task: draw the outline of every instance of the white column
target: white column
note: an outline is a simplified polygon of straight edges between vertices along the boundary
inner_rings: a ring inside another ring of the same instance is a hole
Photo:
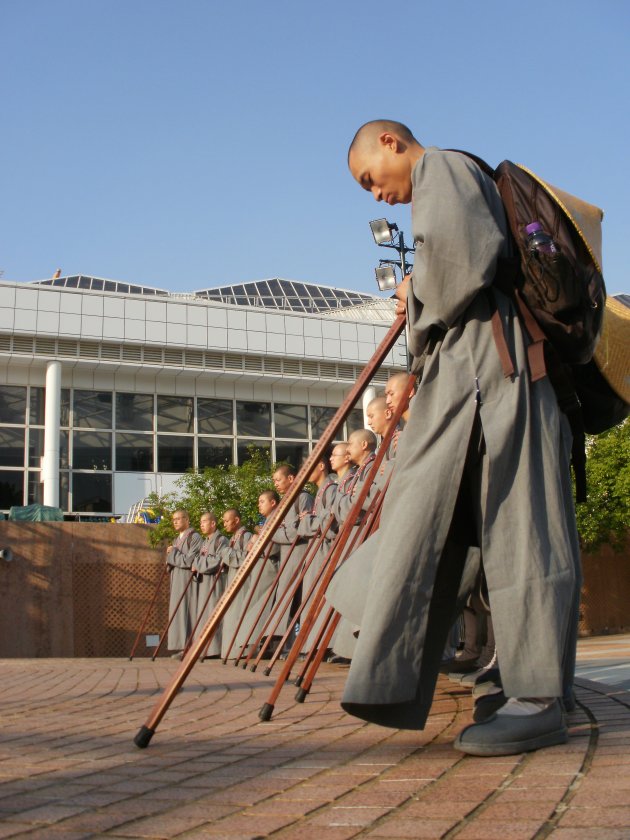
[[[369,429],[367,414],[367,407],[371,400],[376,397],[376,388],[370,384],[363,393],[362,400],[363,418],[363,422],[364,428]]]
[[[45,412],[44,453],[42,466],[43,496],[43,503],[50,506],[59,507],[59,501],[60,430],[61,392],[61,361],[52,361],[47,363],[45,393]]]

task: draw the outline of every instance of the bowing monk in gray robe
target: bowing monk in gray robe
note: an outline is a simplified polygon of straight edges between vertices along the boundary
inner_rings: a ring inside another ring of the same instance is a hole
[[[246,611],[236,642],[237,654],[243,646],[253,644],[262,631],[272,608],[272,595],[271,591],[275,584],[280,558],[280,546],[271,542],[255,566],[249,579],[248,590],[251,595],[253,586],[256,586],[250,599],[248,594],[249,607],[244,607]],[[249,545],[249,550],[252,550],[258,537],[262,538],[266,531],[273,523],[279,501],[279,497],[275,490],[266,490],[261,493],[258,500],[258,511],[264,519],[263,523],[259,526],[257,536],[253,538]],[[261,572],[260,563],[265,563]]]
[[[510,299],[492,286],[499,257],[507,254],[507,228],[503,207],[494,183],[465,155],[423,148],[404,125],[379,120],[361,127],[351,147],[348,160],[353,177],[377,199],[393,204],[411,202],[415,257],[413,273],[397,294],[406,303],[411,352],[416,360],[426,355],[422,380],[400,443],[377,534],[359,549],[349,562],[360,562],[362,553],[373,557],[373,574],[363,609],[354,604],[337,605],[354,613],[362,629],[341,704],[349,713],[387,726],[424,728],[434,692],[439,664],[451,624],[469,545],[481,548],[507,705],[486,721],[469,726],[458,736],[456,747],[477,755],[507,754],[563,742],[568,737],[558,697],[563,694],[563,668],[575,643],[575,593],[579,583],[579,555],[569,474],[570,430],[547,377],[531,382],[527,362],[528,340]],[[493,335],[492,316],[496,310],[516,372],[505,377]]]
[[[279,563],[281,567],[285,560],[288,560],[278,582],[274,599],[276,603],[283,598],[284,593],[295,584],[291,582],[299,573],[307,546],[307,541],[299,537],[298,526],[302,515],[311,512],[313,505],[313,496],[305,491],[301,491],[273,535],[273,541],[280,549]],[[296,471],[293,467],[287,464],[280,464],[273,474],[274,485],[279,495],[283,496],[288,490],[295,479]],[[285,611],[274,635],[283,635],[286,630],[299,603],[300,591],[298,591],[291,604]],[[296,546],[292,545],[297,538]],[[286,604],[286,598],[281,604]]]
[[[240,512],[233,507],[223,514],[223,527],[230,536],[229,543],[220,550],[219,556],[225,569],[226,577],[224,585],[225,589],[229,587],[234,579],[247,554],[248,546],[254,535],[241,524]],[[222,624],[222,633],[221,656],[225,659],[237,629],[249,591],[250,580],[247,580],[225,614]],[[236,643],[231,646],[230,658],[235,658],[239,655]]]
[[[214,513],[207,511],[200,516],[200,530],[204,539],[198,557],[193,564],[193,570],[197,572],[196,593],[196,610],[197,636],[201,633],[224,591],[224,576],[220,572],[222,564],[220,558],[221,550],[228,546],[228,540],[218,531],[218,522]],[[220,656],[221,648],[222,628],[219,626],[204,654],[205,658]]]
[[[172,522],[178,535],[168,550],[166,562],[170,575],[169,618],[173,617],[168,633],[168,649],[178,652],[174,655],[182,652],[194,625],[196,610],[195,584],[191,581],[193,564],[198,556],[202,542],[201,536],[190,527],[189,513],[184,510],[178,510],[173,513]]]
[[[312,510],[302,515],[298,527],[298,534],[308,540],[307,557],[310,558],[308,567],[305,572],[302,584],[301,610],[302,620],[306,617],[309,607],[318,591],[322,575],[320,573],[331,549],[332,543],[337,533],[337,523],[331,511],[337,491],[337,475],[331,472],[331,462],[327,456],[323,456],[313,469],[308,481],[318,487]],[[316,641],[321,625],[319,620],[313,627],[303,646],[302,652],[308,652]],[[325,614],[325,610],[320,613],[321,619]],[[308,596],[312,587],[314,591]]]

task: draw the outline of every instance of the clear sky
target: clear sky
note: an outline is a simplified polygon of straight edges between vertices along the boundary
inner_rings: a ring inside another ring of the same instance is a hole
[[[182,291],[275,276],[375,292],[373,268],[388,253],[374,245],[367,222],[386,215],[410,235],[409,208],[378,205],[354,183],[346,169],[346,150],[356,128],[365,121],[382,116],[406,122],[424,144],[472,150],[494,164],[506,157],[528,165],[542,177],[604,209],[604,271],[609,292],[629,292],[630,196],[630,3],[626,0],[553,0],[549,2],[384,0],[244,0],[228,3],[211,0],[0,0],[1,98],[0,268],[6,281],[50,278],[56,269]]]

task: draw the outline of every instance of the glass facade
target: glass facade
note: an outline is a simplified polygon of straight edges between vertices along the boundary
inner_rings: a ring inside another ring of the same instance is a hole
[[[248,400],[210,398],[63,388],[61,393],[60,442],[60,506],[65,512],[92,515],[118,513],[113,493],[114,473],[181,473],[192,468],[200,469],[248,461],[253,446],[267,450],[273,461],[287,461],[298,467],[320,437],[337,409],[333,407]],[[11,506],[42,502],[41,464],[44,451],[44,387],[0,385],[0,510],[8,511]],[[362,426],[362,412],[355,408],[337,439],[343,439],[349,432]]]

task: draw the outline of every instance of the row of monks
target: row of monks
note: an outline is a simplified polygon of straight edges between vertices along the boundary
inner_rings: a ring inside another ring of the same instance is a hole
[[[318,574],[334,539],[346,519],[374,461],[379,438],[384,434],[394,413],[404,402],[402,418],[404,423],[413,391],[409,391],[409,375],[397,372],[389,378],[383,395],[375,397],[367,406],[366,414],[370,428],[353,431],[347,441],[338,443],[313,468],[308,481],[317,487],[315,497],[303,489],[278,525],[274,520],[280,500],[294,482],[297,472],[290,464],[279,464],[272,476],[275,490],[264,490],[258,498],[259,524],[250,532],[235,507],[223,512],[221,522],[227,537],[220,532],[218,514],[208,509],[200,518],[199,533],[191,527],[188,512],[181,509],[174,512],[173,523],[177,536],[168,550],[166,560],[170,575],[168,647],[173,657],[181,658],[186,647],[199,636],[222,594],[232,581],[257,540],[274,521],[275,528],[261,574],[253,573],[242,587],[204,653],[204,658],[236,658],[262,638],[270,649],[285,635],[297,611],[304,611],[316,588]],[[351,628],[344,628],[343,622],[333,640],[329,659],[345,663],[351,656],[355,640]],[[375,485],[383,484],[392,466],[400,433],[397,429],[389,446]],[[315,629],[305,645],[305,653],[317,637]]]

